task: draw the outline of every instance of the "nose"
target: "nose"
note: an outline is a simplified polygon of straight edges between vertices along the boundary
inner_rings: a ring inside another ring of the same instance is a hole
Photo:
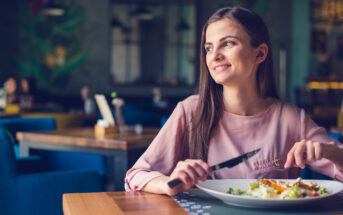
[[[224,57],[224,56],[218,49],[216,50],[215,51],[213,56],[213,60],[215,61],[219,61],[223,59]]]

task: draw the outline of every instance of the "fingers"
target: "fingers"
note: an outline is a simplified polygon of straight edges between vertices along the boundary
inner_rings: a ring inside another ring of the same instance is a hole
[[[174,189],[180,190],[179,192],[183,190],[186,190],[190,188],[200,180],[206,180],[207,176],[212,174],[212,173],[211,169],[207,163],[201,160],[197,160],[187,159],[189,160],[181,161],[179,162],[171,175],[169,181],[179,178],[183,183],[183,185],[178,186]]]
[[[210,168],[205,162],[201,161],[200,162],[196,162],[195,164],[195,168],[194,168],[196,173],[200,180],[206,180],[207,176],[211,174],[211,170]]]
[[[317,157],[315,153],[315,147],[313,142],[311,141],[307,141],[306,144],[306,150],[305,148],[306,157],[307,161],[311,161],[309,162],[316,160],[316,156]]]
[[[323,144],[319,143],[320,142],[316,142],[314,143],[315,153],[314,151],[315,156],[315,160],[319,160],[322,159],[323,151]]]
[[[295,147],[292,147],[290,151],[288,152],[286,161],[284,167],[284,168],[288,168],[292,166],[293,164],[294,166],[294,155]]]
[[[304,140],[299,142],[293,147],[295,147],[294,154],[295,160],[295,164],[301,168],[305,168],[304,154],[306,153],[306,145],[307,147],[306,140],[305,142]]]
[[[285,168],[289,168],[291,165],[295,165],[300,167],[301,168],[305,168],[306,163],[322,159],[323,155],[323,148],[326,144],[310,140],[303,140],[299,142],[296,142],[287,155],[287,159],[285,164]]]
[[[209,174],[211,174],[211,170],[207,163],[201,160],[193,160],[189,159],[189,160],[179,162],[177,169],[181,173],[183,173],[184,177],[187,178],[187,182],[189,183],[196,184],[199,179],[204,180],[206,179]]]
[[[287,158],[286,162],[284,166],[286,168],[292,167],[291,166],[293,165],[298,166],[302,168],[303,168],[302,165],[304,154],[304,144],[306,143],[305,140],[303,140],[299,142],[296,142],[289,152],[288,151]]]

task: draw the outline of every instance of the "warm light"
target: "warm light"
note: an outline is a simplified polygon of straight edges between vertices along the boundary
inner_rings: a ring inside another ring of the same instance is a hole
[[[62,5],[58,4],[55,4],[53,0],[51,0],[46,3],[46,4],[42,6],[41,10],[42,14],[49,16],[60,16],[64,15],[65,11],[65,9]]]
[[[308,88],[311,89],[319,89],[324,90],[333,89],[340,90],[338,89],[343,89],[343,82],[319,82],[313,81],[308,83]]]

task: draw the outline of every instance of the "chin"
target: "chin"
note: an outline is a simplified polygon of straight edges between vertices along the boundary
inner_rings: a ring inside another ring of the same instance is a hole
[[[230,82],[231,81],[227,78],[223,79],[225,78],[221,78],[217,77],[218,78],[213,78],[214,82],[218,84],[222,85],[226,84]]]
[[[218,84],[222,84],[226,83],[234,81],[233,80],[233,76],[231,74],[225,73],[214,73],[212,74],[211,75],[213,80]]]

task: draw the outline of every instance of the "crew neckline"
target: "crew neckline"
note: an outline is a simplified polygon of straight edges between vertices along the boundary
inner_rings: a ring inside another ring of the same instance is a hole
[[[272,110],[280,101],[275,99],[266,110],[263,111],[253,115],[243,115],[235,114],[225,110],[223,112],[224,115],[237,118],[257,118],[262,116],[266,114]]]

